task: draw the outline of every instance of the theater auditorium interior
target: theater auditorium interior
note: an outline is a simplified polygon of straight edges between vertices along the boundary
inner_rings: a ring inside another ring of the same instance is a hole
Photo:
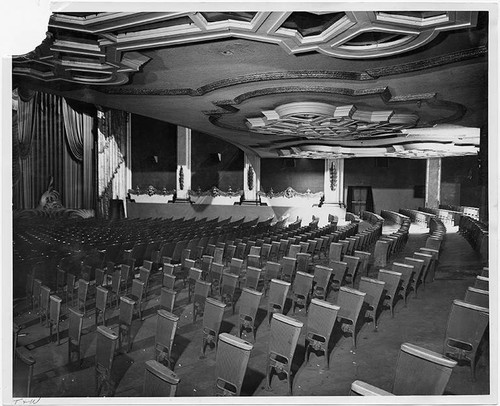
[[[496,273],[490,289],[489,269],[498,269],[495,234],[489,239],[489,221],[496,221],[496,142],[490,141],[497,129],[489,43],[492,14],[486,9],[451,8],[427,11],[346,11],[332,8],[303,11],[147,11],[57,12],[50,15],[45,36],[30,53],[12,56],[12,160],[11,323],[4,324],[4,342],[11,343],[10,401],[33,399],[42,403],[85,398],[91,403],[108,396],[131,403],[142,397],[161,404],[167,396],[200,403],[214,396],[242,396],[249,402],[288,402],[293,395],[308,403],[363,402],[359,396],[384,397],[383,401],[453,402],[464,397],[485,404],[497,399],[497,318]]]

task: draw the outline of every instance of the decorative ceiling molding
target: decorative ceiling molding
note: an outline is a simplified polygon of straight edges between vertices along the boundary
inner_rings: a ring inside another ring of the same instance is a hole
[[[282,157],[320,159],[348,158],[357,157],[389,157],[419,159],[437,157],[476,155],[479,150],[480,129],[449,125],[439,125],[431,128],[424,128],[402,129],[401,135],[378,139],[370,139],[363,142],[343,142],[343,145],[320,144],[316,143],[312,145],[304,143],[286,147],[275,147],[277,154]]]
[[[190,12],[182,13],[101,13],[82,16],[70,16],[62,14],[53,14],[49,26],[55,28],[72,29],[88,33],[106,35],[101,41],[102,45],[112,46],[122,52],[147,48],[169,46],[223,38],[241,38],[277,44],[290,54],[314,51],[341,58],[366,58],[383,57],[410,51],[422,46],[436,37],[440,32],[476,26],[477,12],[467,11],[443,11],[437,16],[410,17],[393,12],[357,11],[323,13],[269,12],[253,12],[251,17],[243,13],[223,13],[214,21],[206,18],[209,13]],[[311,36],[300,28],[306,18],[306,24],[315,28]],[[325,16],[332,15],[331,21],[324,24]],[[164,24],[151,24],[160,22]]]
[[[429,106],[436,110],[440,110],[444,113],[437,119],[431,121],[421,120],[421,124],[428,125],[432,125],[440,123],[449,123],[459,119],[466,113],[466,109],[462,104],[437,99],[437,95],[433,93],[394,95],[388,87],[358,89],[315,86],[288,86],[286,87],[264,88],[249,92],[244,93],[239,95],[232,100],[215,101],[212,103],[220,109],[206,111],[202,112],[208,116],[210,123],[221,128],[239,131],[248,131],[247,127],[235,125],[224,121],[224,117],[229,114],[237,113],[240,111],[236,106],[252,98],[274,95],[294,94],[321,95],[333,95],[357,98],[356,102],[359,102],[359,97],[368,96],[379,96],[382,101],[392,109],[391,104],[410,103],[414,106],[413,109],[419,108],[423,105]],[[378,107],[373,110],[380,110]]]
[[[129,52],[119,55],[109,53],[98,45],[97,40],[93,43],[81,43],[77,41],[63,41],[56,39],[52,33],[48,32],[47,36],[40,46],[32,52],[13,60],[13,75],[26,76],[49,82],[62,80],[75,83],[98,85],[121,85],[129,82],[129,76],[139,70],[150,58],[143,55],[138,52]]]
[[[361,110],[355,104],[334,106],[330,104],[314,102],[297,102],[281,105],[272,110],[262,111],[263,117],[246,118],[246,123],[250,131],[268,135],[292,137],[320,140],[345,139],[368,139],[378,137],[386,137],[397,134],[402,134],[401,129],[414,127],[420,118],[417,114],[407,114],[399,113],[393,110]]]
[[[13,59],[13,74],[33,77],[43,81],[61,80],[81,84],[118,86],[129,82],[130,75],[139,70],[149,59],[138,51],[229,38],[239,38],[279,45],[290,54],[317,52],[334,57],[352,59],[384,57],[410,51],[426,44],[441,32],[475,26],[478,12],[442,11],[438,15],[417,17],[388,12],[349,12],[311,13],[282,12],[218,13],[177,12],[173,13],[90,13],[83,15],[76,15],[60,13],[53,14],[49,22],[49,36],[35,52]],[[197,89],[107,89],[106,92],[117,94],[184,95],[199,96],[218,89],[239,84],[267,80],[307,78],[349,80],[370,80],[378,77],[409,72],[484,55],[487,48],[481,47],[474,50],[462,51],[421,61],[387,67],[371,69],[364,72],[335,71],[327,72],[276,72],[244,76],[215,82]],[[304,16],[313,29],[300,27]]]

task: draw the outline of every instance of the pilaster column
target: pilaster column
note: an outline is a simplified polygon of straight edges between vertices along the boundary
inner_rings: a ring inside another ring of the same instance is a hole
[[[440,201],[441,177],[441,158],[428,158],[426,161],[426,174],[425,203],[425,207],[434,208],[439,208]]]
[[[244,172],[243,187],[245,200],[250,200],[255,201],[259,198],[257,194],[260,189],[261,165],[261,161],[260,157],[254,154],[249,154],[245,152],[244,157]]]
[[[325,159],[324,180],[324,204],[329,205],[334,205],[342,207],[344,203],[344,159]]]
[[[178,200],[187,200],[189,196],[188,192],[191,188],[191,129],[179,126],[177,128],[177,159],[176,182],[176,191]]]

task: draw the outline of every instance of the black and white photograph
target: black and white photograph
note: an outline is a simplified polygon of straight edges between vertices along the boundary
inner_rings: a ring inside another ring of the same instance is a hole
[[[2,61],[3,138],[2,197],[3,404],[253,404],[449,403],[492,404],[498,403],[498,26],[498,3],[194,3],[82,3],[56,3],[45,17],[31,48],[17,51],[14,46],[27,23],[18,9],[17,29],[3,36],[14,45]]]

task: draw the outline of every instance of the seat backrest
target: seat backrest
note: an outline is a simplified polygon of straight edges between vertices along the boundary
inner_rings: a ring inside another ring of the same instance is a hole
[[[385,282],[383,281],[362,276],[360,282],[358,289],[360,291],[366,293],[365,299],[364,300],[368,305],[374,309],[377,309],[379,303],[382,295],[385,288]]]
[[[229,267],[229,272],[235,275],[237,275],[239,276],[242,270],[243,266],[243,260],[241,259],[236,258],[232,258]]]
[[[344,277],[347,270],[347,264],[346,262],[338,261],[330,261],[329,266],[331,266],[332,270],[332,279],[333,281],[337,281],[338,283],[342,283]]]
[[[293,293],[297,295],[301,295],[307,297],[311,290],[314,277],[312,274],[308,274],[303,272],[297,271],[293,284]]]
[[[281,265],[280,263],[268,261],[266,264],[266,269],[265,276],[266,280],[277,279],[279,278],[281,271]]]
[[[353,280],[354,279],[355,279],[357,272],[360,260],[358,257],[348,255],[344,255],[343,260],[343,262],[347,263],[347,274],[351,276]]]
[[[103,285],[104,281],[105,274],[105,270],[98,268],[95,269],[95,274],[96,286],[98,287]]]
[[[112,288],[113,292],[118,292],[121,282],[121,271],[120,269],[113,271],[112,280]],[[78,282],[81,283],[81,280]],[[80,296],[80,291],[79,294]]]
[[[218,336],[223,317],[226,304],[219,301],[213,298],[207,298],[205,302],[205,308],[203,318],[203,329],[206,330],[207,329],[211,332],[217,337]]]
[[[353,289],[346,287],[341,287],[338,294],[337,304],[340,308],[338,315],[343,318],[351,320],[355,325],[357,320],[363,304],[366,294],[366,293]]]
[[[163,266],[163,274],[166,274],[173,275],[173,274],[175,270],[175,265],[167,263],[164,263]]]
[[[486,308],[489,308],[489,292],[484,290],[479,289],[472,287],[468,287],[465,296],[464,301],[471,304]]]
[[[262,245],[260,254],[261,258],[262,261],[266,261],[268,260],[271,249],[271,244],[267,243],[263,243]]]
[[[349,396],[395,396],[391,393],[374,386],[366,383],[362,381],[357,380],[352,383],[350,391]]]
[[[315,286],[321,288],[325,289],[327,286],[331,276],[333,270],[331,268],[320,265],[316,265],[314,269],[314,280]]]
[[[283,310],[287,295],[291,284],[287,282],[276,279],[272,279],[270,283],[269,294],[269,300],[268,298],[269,303],[276,304],[280,306],[281,310]]]
[[[252,267],[259,268],[261,263],[261,259],[260,256],[256,255],[249,254],[247,257],[247,267]]]
[[[424,261],[424,265],[422,270],[421,273],[421,279],[425,278],[429,270],[431,264],[432,258],[431,254],[427,254],[420,252],[414,252],[413,257]]]
[[[269,343],[269,355],[276,354],[287,359],[288,363],[291,363],[303,324],[301,321],[292,318],[279,313],[273,313],[271,323],[271,335]]]
[[[475,288],[487,291],[489,290],[489,278],[483,276],[477,275],[476,278],[474,285]]]
[[[301,251],[301,247],[300,245],[292,244],[289,249],[287,255],[287,256],[292,258],[296,258],[296,255]]]
[[[133,310],[136,302],[127,297],[122,296],[121,298],[120,296],[120,305],[119,320],[120,324],[124,324],[130,326],[132,322],[133,314]]]
[[[124,282],[128,283],[130,275],[131,265],[121,264],[120,270],[121,274],[120,273],[121,279],[121,281],[126,281]],[[147,269],[149,268],[144,268]],[[149,271],[151,270],[150,268]]]
[[[206,298],[207,298],[211,288],[211,283],[209,282],[204,281],[200,279],[197,279],[195,283],[194,294],[194,302],[204,304]]]
[[[281,261],[282,269],[282,274],[291,277],[294,275],[296,266],[296,259],[294,258],[287,257],[283,257]]]
[[[248,316],[254,321],[263,293],[252,289],[247,288],[243,288],[239,301],[240,306],[239,310],[240,318],[243,316]]]
[[[442,395],[449,380],[452,370],[457,362],[447,358],[438,353],[426,349],[409,343],[402,343],[396,367],[396,371],[392,393],[396,395]]]
[[[247,267],[246,276],[246,287],[248,287],[252,289],[257,289],[258,284],[262,270],[259,268],[249,266]]]
[[[260,258],[261,251],[261,247],[255,245],[250,247],[249,254],[247,255],[254,255],[259,257]]]
[[[241,388],[247,367],[248,362],[253,345],[248,342],[227,333],[223,333],[219,335],[216,358],[216,386],[218,389],[236,396],[240,396]]]
[[[148,360],[145,365],[144,386],[143,397],[175,397],[177,386],[180,380],[174,372],[156,360]]]
[[[394,298],[398,290],[402,274],[401,273],[388,270],[384,270],[380,269],[378,276],[378,280],[385,281],[385,286],[386,296]]]
[[[210,271],[211,266],[213,262],[213,256],[207,255],[203,255],[202,258],[201,267],[202,271],[206,273]]]
[[[222,281],[222,292],[228,294],[234,294],[235,289],[238,282],[238,276],[231,273],[225,272],[223,272]]]
[[[374,265],[378,267],[382,267],[387,265],[388,256],[388,252],[390,247],[390,243],[386,241],[379,240],[375,243],[374,256]]]
[[[96,355],[95,364],[101,366],[106,369],[111,370],[114,358],[114,356],[118,339],[118,335],[114,331],[107,327],[101,325],[97,327]]]
[[[372,253],[363,251],[357,250],[354,251],[354,256],[360,258],[359,272],[363,275],[366,274],[367,269],[370,261],[371,254]]]
[[[131,294],[136,297],[137,297],[139,301],[143,296],[144,292],[145,283],[142,281],[138,279],[133,279],[132,282]],[[175,277],[168,275],[168,276],[173,278],[175,284]]]
[[[332,242],[330,245],[328,258],[329,256],[329,261],[341,261],[342,257],[342,244],[337,242]]]
[[[201,279],[202,275],[202,271],[203,270],[193,267],[189,269],[188,279],[189,279],[193,281],[197,281],[197,280]]]
[[[48,310],[49,306],[50,294],[50,288],[44,285],[42,285],[40,289],[40,305],[42,309],[47,310]]]
[[[394,262],[392,265],[392,269],[393,271],[401,273],[401,281],[403,285],[403,286],[407,287],[411,280],[414,272],[414,268],[413,265],[406,264],[402,263]]]
[[[244,243],[239,243],[236,247],[236,249],[232,258],[244,259],[243,258],[245,252],[246,246],[246,244]]]
[[[58,322],[60,318],[61,308],[62,299],[55,295],[50,295],[49,317],[51,321],[56,323]]]
[[[297,267],[296,265],[297,272],[299,271],[304,272],[308,272],[309,265],[311,261],[311,254],[307,253],[302,253],[302,252],[297,254],[296,258],[297,262]]]
[[[224,260],[227,262],[231,261],[231,259],[235,257],[236,249],[237,247],[238,246],[230,244],[232,245],[226,245],[224,252]]]
[[[447,347],[454,348],[468,352],[474,353],[477,349],[487,327],[489,323],[489,308],[474,305],[460,300],[454,300],[452,304],[447,326],[445,344],[445,351],[447,352]]]
[[[224,248],[218,247],[216,247],[213,254],[214,258],[213,262],[219,263],[223,263],[224,261]]]
[[[84,314],[75,309],[68,307],[69,315],[69,322],[68,333],[68,337],[79,344],[82,331],[83,321]]]
[[[186,258],[182,263],[182,268],[183,272],[189,272],[190,269],[196,267],[196,261],[188,258]]]
[[[158,315],[156,328],[155,343],[162,345],[170,349],[172,344],[173,343],[177,328],[179,319],[179,317],[174,314],[163,309],[157,310]]]
[[[408,257],[405,257],[403,262],[409,265],[413,265],[414,269],[414,273],[413,278],[417,283],[420,280],[425,263],[425,261],[421,259]]]
[[[325,344],[328,345],[329,338],[337,318],[338,311],[340,310],[340,307],[323,300],[316,299],[312,299],[308,310],[306,332],[306,337],[309,337],[313,334],[321,336],[325,339]]]
[[[30,397],[34,366],[36,361],[25,347],[20,347],[15,349],[14,368],[16,380],[13,386],[13,396],[18,397]]]
[[[160,291],[160,308],[166,309],[171,312],[172,312],[175,306],[176,292],[172,289],[170,289],[166,287],[162,287]]]

